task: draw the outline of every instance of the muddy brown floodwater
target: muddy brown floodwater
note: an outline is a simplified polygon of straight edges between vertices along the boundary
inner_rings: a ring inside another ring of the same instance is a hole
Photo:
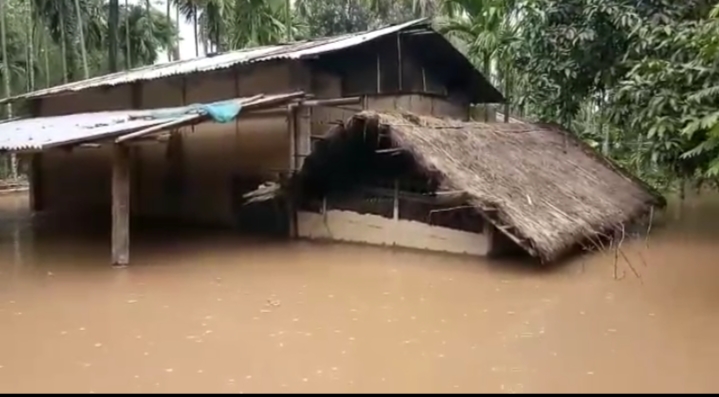
[[[719,206],[708,199],[691,203],[682,221],[654,231],[647,248],[643,240],[623,246],[641,280],[623,263],[618,270],[623,279],[613,278],[613,254],[592,254],[551,270],[537,270],[525,264],[346,245],[265,242],[227,234],[191,235],[167,232],[152,236],[133,235],[133,265],[120,271],[109,267],[108,237],[94,232],[76,233],[65,228],[44,233],[31,226],[26,195],[0,195],[0,392],[578,392],[719,392],[719,342]]]

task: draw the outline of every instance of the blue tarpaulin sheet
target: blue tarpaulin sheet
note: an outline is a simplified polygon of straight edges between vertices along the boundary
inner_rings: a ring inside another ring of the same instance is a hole
[[[157,119],[172,118],[178,118],[187,115],[200,113],[199,114],[206,114],[216,122],[221,123],[227,123],[236,119],[242,109],[242,105],[237,101],[224,101],[207,104],[194,104],[180,110],[169,112],[158,112],[153,114],[152,117]]]
[[[219,102],[211,104],[204,104],[198,105],[203,112],[211,117],[215,122],[222,123],[230,122],[236,119],[242,108],[242,105],[236,101],[229,101],[225,102]]]

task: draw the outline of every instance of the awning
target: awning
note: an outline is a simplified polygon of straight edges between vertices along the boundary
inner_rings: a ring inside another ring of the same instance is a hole
[[[282,105],[305,96],[301,91],[274,95],[259,95],[204,104],[196,104],[180,107],[143,110],[128,110],[74,114],[70,115],[16,120],[0,123],[0,151],[6,152],[23,151],[41,151],[49,148],[84,143],[90,143],[114,138],[129,133],[154,128],[153,133],[183,125],[191,125],[210,120],[218,122],[232,121],[244,112]]]

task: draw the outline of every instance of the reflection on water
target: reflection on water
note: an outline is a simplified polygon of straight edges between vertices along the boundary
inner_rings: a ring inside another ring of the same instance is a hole
[[[646,246],[643,240],[627,244],[623,249],[642,278],[638,280],[624,263],[620,263],[621,280],[613,279],[613,254],[587,255],[559,268],[540,270],[516,263],[487,262],[461,257],[343,245],[252,241],[232,235],[133,234],[133,265],[125,270],[110,269],[107,235],[69,232],[69,223],[46,233],[30,228],[26,197],[0,195],[0,392],[457,392],[718,392],[719,345],[714,341],[719,322],[719,248],[719,206],[707,201],[689,203],[684,222],[656,230]]]

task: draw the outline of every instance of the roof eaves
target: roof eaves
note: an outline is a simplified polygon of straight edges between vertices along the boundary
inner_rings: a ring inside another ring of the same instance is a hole
[[[171,76],[225,69],[233,66],[284,59],[301,59],[353,47],[408,28],[427,23],[426,17],[370,31],[320,39],[280,45],[257,47],[204,57],[147,66],[131,70],[100,76],[86,80],[74,82],[33,92],[0,99],[0,104],[21,100],[53,96],[98,87],[109,87],[139,81],[148,81]]]

